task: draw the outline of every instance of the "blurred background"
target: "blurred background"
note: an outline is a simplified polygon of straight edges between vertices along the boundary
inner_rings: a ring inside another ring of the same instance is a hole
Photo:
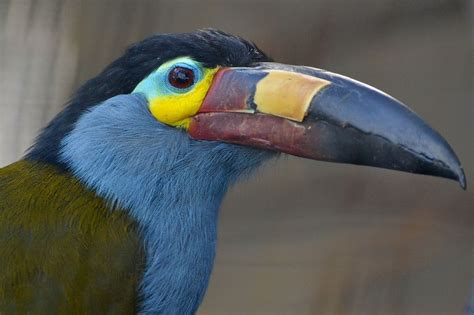
[[[62,107],[74,90],[121,54],[129,44],[156,33],[188,31],[206,27],[218,28],[252,40],[279,62],[310,65],[341,73],[378,87],[409,105],[449,141],[463,163],[469,183],[474,180],[473,43],[473,2],[453,0],[306,0],[249,0],[151,1],[113,0],[109,1],[75,0],[0,0],[0,166],[4,166],[20,158],[38,132]],[[209,289],[199,314],[463,314],[469,299],[474,270],[474,189],[462,191],[456,183],[441,179],[370,168],[324,163],[284,156],[262,170],[252,179],[235,186],[228,195],[221,210],[218,253]]]

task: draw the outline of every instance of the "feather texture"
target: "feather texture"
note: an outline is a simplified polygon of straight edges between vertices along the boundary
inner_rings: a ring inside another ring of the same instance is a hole
[[[274,153],[227,144],[194,141],[182,130],[163,125],[156,121],[150,113],[145,98],[137,94],[130,94],[139,83],[163,63],[178,57],[190,57],[209,69],[218,66],[247,66],[260,61],[271,61],[255,45],[238,37],[215,30],[208,29],[189,33],[156,35],[131,46],[123,55],[108,66],[98,75],[84,84],[73,96],[66,108],[54,118],[42,132],[25,158],[36,165],[49,164],[64,172],[63,176],[73,175],[88,189],[81,187],[97,204],[84,206],[98,208],[98,215],[114,217],[120,213],[135,222],[133,234],[137,243],[133,250],[124,251],[123,255],[138,269],[144,267],[137,248],[142,248],[146,259],[143,276],[138,289],[129,283],[118,285],[116,289],[136,290],[134,297],[141,300],[139,311],[144,313],[181,314],[194,313],[201,302],[209,280],[215,253],[218,209],[227,189],[238,177],[249,173]],[[47,212],[52,207],[51,217],[64,206],[63,197],[72,198],[68,195],[69,183],[62,187],[56,185],[50,195],[36,192],[33,197],[22,191],[17,192],[25,199],[12,200],[0,205],[4,211],[3,226],[18,212],[24,212],[26,219],[35,214],[34,208]],[[106,224],[91,214],[84,221],[89,221],[91,234],[96,224]],[[62,238],[53,223],[49,236],[55,242]],[[8,188],[0,187],[1,192],[9,196],[21,187],[16,185]],[[38,218],[38,224],[44,226],[44,233],[48,233],[49,217]],[[20,236],[5,232],[4,237],[10,237],[9,242],[20,241]],[[33,174],[27,180],[41,183],[42,179]],[[69,219],[67,210],[60,219],[76,221],[77,216]],[[48,191],[54,183],[46,181],[43,188]],[[31,283],[32,277],[26,276],[21,283]],[[48,244],[41,243],[38,248],[49,250]],[[112,261],[105,259],[100,266],[105,266]],[[56,204],[50,205],[42,203],[49,199]],[[94,280],[97,274],[91,273],[87,276]],[[26,252],[20,255],[29,259],[30,254]],[[15,209],[15,202],[20,202],[20,209]],[[130,259],[125,253],[139,256]],[[110,233],[118,227],[112,223]],[[124,209],[129,218],[118,209]],[[5,250],[14,251],[8,245]],[[73,248],[81,244],[72,243]],[[107,247],[102,255],[107,255]]]
[[[240,176],[250,172],[275,153],[236,145],[192,140],[183,130],[161,124],[150,114],[145,97],[139,93],[114,97],[91,109],[80,118],[72,132],[63,141],[60,155],[63,162],[73,171],[74,175],[100,196],[126,210],[137,222],[144,241],[147,260],[146,270],[140,287],[143,298],[142,313],[189,314],[195,312],[201,302],[207,286],[215,255],[218,210],[227,187]]]
[[[136,291],[144,269],[144,254],[135,225],[126,213],[118,209],[110,211],[104,202],[67,173],[61,172],[52,166],[24,161],[20,161],[0,170],[0,314],[130,314],[136,310],[138,303]]]
[[[217,66],[247,66],[258,61],[272,61],[253,44],[239,37],[216,30],[206,29],[195,32],[172,34],[161,34],[152,36],[129,47],[123,55],[109,65],[98,75],[81,86],[73,96],[67,107],[56,116],[41,133],[36,142],[27,155],[28,159],[54,164],[62,168],[67,168],[59,159],[60,144],[65,135],[73,129],[75,123],[87,109],[118,95],[131,93],[140,82],[163,63],[176,58],[188,56],[198,61],[207,68],[213,68]]]

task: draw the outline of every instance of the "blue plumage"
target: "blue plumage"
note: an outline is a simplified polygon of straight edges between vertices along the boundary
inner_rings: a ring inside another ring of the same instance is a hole
[[[198,307],[204,295],[212,268],[215,252],[218,209],[224,195],[230,184],[243,174],[247,174],[276,153],[217,142],[197,141],[190,139],[185,131],[161,124],[150,115],[147,102],[141,94],[116,96],[90,109],[79,119],[71,133],[61,141],[60,160],[86,185],[112,204],[116,204],[125,209],[138,222],[145,245],[147,264],[140,292],[144,301],[141,311],[175,314],[193,313]]]

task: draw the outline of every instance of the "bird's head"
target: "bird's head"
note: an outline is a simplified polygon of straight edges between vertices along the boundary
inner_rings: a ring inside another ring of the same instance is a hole
[[[223,156],[221,160],[206,156],[217,163],[229,161],[226,151],[233,153],[234,164],[242,154],[248,160],[250,155],[260,156],[257,160],[270,156],[270,152],[282,152],[311,159],[372,166],[456,179],[465,187],[465,178],[458,159],[447,142],[412,111],[399,101],[376,89],[347,77],[314,68],[274,63],[254,45],[240,38],[213,30],[205,30],[192,33],[154,36],[134,45],[95,78],[87,82],[76,94],[71,103],[45,130],[29,154],[30,158],[54,163],[64,166],[77,155],[78,164],[87,155],[97,155],[104,143],[113,143],[116,150],[122,150],[124,160],[142,150],[141,159],[151,159],[153,148],[165,147],[172,153],[170,146],[181,146],[180,151],[192,148],[209,152],[218,147],[215,153]],[[174,161],[168,156],[169,163],[183,161],[179,153]],[[76,129],[82,130],[76,139],[71,139]],[[67,150],[73,151],[65,157],[59,153]],[[90,144],[95,139],[95,146]],[[91,137],[84,136],[89,132]]]

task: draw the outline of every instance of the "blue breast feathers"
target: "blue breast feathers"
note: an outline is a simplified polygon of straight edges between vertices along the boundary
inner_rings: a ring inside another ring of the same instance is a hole
[[[201,302],[207,286],[215,255],[217,215],[220,204],[229,185],[244,174],[248,174],[275,153],[240,146],[216,142],[196,141],[189,138],[186,131],[161,124],[149,113],[147,100],[140,94],[116,96],[92,108],[79,119],[71,133],[64,138],[61,144],[60,159],[84,184],[115,206],[125,209],[137,222],[140,228],[147,257],[146,269],[141,285],[142,304],[140,309],[143,313],[178,314],[194,313]]]

